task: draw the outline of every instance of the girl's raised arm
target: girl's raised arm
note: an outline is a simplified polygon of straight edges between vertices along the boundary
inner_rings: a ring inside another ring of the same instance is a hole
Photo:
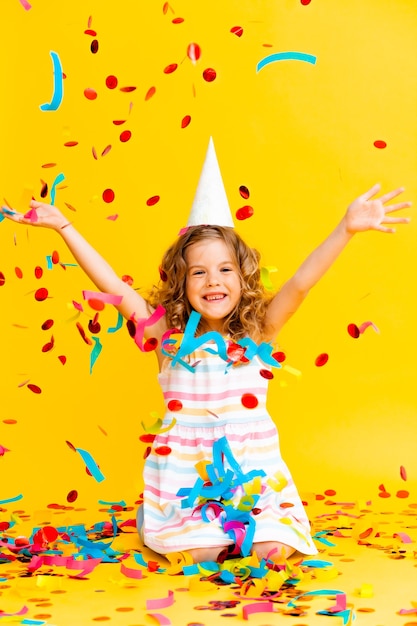
[[[280,329],[299,307],[311,289],[328,270],[351,239],[356,233],[371,230],[375,230],[385,233],[392,233],[396,230],[390,225],[410,222],[409,218],[397,217],[392,217],[387,214],[412,206],[410,202],[402,202],[386,206],[385,204],[402,193],[405,189],[399,188],[387,193],[378,198],[374,198],[381,188],[379,183],[352,202],[341,221],[327,238],[312,252],[302,264],[292,278],[288,280],[270,302],[267,312],[264,337],[269,340],[275,339]]]
[[[112,268],[103,258],[82,236],[56,207],[32,200],[30,204],[31,211],[35,212],[32,217],[2,207],[1,211],[4,216],[13,221],[22,224],[49,228],[59,233],[79,265],[100,291],[114,295],[118,295],[123,297],[121,304],[116,307],[126,319],[130,319],[133,315],[137,318],[148,318],[153,310],[147,303],[144,298],[120,278],[116,274]],[[158,324],[151,327],[148,332],[154,337],[160,335],[166,330],[163,318]]]

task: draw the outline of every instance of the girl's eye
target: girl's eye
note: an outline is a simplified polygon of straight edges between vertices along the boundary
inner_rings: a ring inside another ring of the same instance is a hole
[[[203,271],[201,270],[197,270],[193,272],[193,275],[202,275],[203,273]]]
[[[231,272],[232,270],[232,268],[225,267],[227,268],[222,268],[221,272],[222,271],[223,272]]]

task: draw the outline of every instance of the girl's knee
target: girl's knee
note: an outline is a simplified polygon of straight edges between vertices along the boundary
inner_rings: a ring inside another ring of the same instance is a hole
[[[260,560],[264,559],[269,560],[275,563],[283,562],[288,558],[294,553],[296,552],[296,549],[280,542],[269,541],[267,542],[259,542],[253,544],[252,552],[255,552],[257,556]]]

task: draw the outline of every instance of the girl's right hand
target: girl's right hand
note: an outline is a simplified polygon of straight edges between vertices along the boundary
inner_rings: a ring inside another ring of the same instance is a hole
[[[1,207],[0,210],[3,216],[15,222],[26,225],[33,226],[38,226],[53,229],[59,231],[70,223],[55,206],[32,200],[29,205],[30,207],[27,213],[23,214],[5,207]]]

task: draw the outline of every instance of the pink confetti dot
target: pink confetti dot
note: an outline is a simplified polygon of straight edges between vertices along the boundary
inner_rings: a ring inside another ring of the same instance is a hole
[[[96,99],[98,94],[97,93],[93,88],[86,88],[84,91],[84,95],[87,99],[91,100],[95,100]]]
[[[212,68],[208,68],[203,71],[203,77],[206,82],[213,82],[216,78],[217,75],[215,70]]]
[[[116,76],[112,75],[110,75],[106,77],[105,83],[108,89],[114,89],[116,88],[118,84],[118,80]]]
[[[258,404],[258,399],[253,394],[247,393],[242,395],[241,400],[242,405],[246,408],[251,409],[255,408]]]
[[[237,210],[236,213],[236,218],[239,220],[244,220],[249,218],[254,214],[254,210],[252,206],[248,205],[245,205]]]
[[[328,361],[329,357],[327,353],[323,353],[319,355],[318,355],[315,361],[315,365],[318,367],[324,366]]]
[[[377,148],[380,149],[384,149],[387,145],[385,141],[381,140],[376,140],[373,145]]]
[[[115,198],[115,194],[113,190],[109,188],[105,190],[104,190],[102,194],[102,198],[104,202],[109,203],[113,202]]]

